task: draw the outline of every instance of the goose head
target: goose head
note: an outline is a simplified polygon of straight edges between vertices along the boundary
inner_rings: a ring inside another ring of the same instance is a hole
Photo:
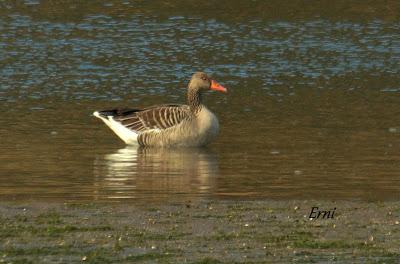
[[[221,92],[227,92],[227,89],[211,78],[205,73],[203,72],[197,72],[193,74],[191,79],[189,83],[189,89],[192,90],[199,92],[210,90],[213,90]]]

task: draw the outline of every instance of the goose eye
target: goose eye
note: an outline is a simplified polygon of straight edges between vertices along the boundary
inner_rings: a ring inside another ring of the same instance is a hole
[[[206,77],[201,77],[201,79],[205,81],[206,79],[207,81]]]

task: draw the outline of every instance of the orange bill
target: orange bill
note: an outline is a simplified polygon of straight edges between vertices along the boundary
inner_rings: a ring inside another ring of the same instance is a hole
[[[211,87],[209,87],[213,90],[223,92],[227,92],[227,89],[218,83],[214,80],[211,80]]]

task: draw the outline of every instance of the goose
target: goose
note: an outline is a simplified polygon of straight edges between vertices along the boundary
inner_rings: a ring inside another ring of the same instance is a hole
[[[132,145],[148,146],[167,147],[197,147],[206,145],[217,137],[219,129],[219,123],[217,118],[206,106],[202,104],[202,92],[209,90],[213,90],[226,93],[227,89],[211,78],[205,72],[196,72],[192,76],[187,88],[187,105],[172,104],[151,106],[143,109],[119,109],[96,111],[92,114],[96,117],[99,118],[118,136],[127,144]]]

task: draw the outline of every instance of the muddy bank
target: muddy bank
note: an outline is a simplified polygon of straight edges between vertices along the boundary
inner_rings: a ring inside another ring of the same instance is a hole
[[[205,201],[152,206],[121,204],[66,204],[60,203],[46,204],[37,202],[23,203],[0,203],[0,263],[11,263],[137,263],[259,263],[280,261],[321,262],[341,261],[349,262],[370,260],[396,264],[400,256],[400,202],[348,202],[292,201],[288,202],[272,201]],[[318,207],[318,211],[335,209],[333,218],[325,219],[309,219],[312,207]]]

